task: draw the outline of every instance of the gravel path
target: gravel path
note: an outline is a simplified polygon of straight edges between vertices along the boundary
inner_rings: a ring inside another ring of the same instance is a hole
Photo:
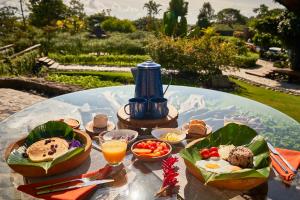
[[[20,91],[11,89],[4,88],[0,88],[0,121],[4,120],[4,119],[13,114],[33,104],[41,101],[46,99],[47,98],[43,97],[25,92]]]

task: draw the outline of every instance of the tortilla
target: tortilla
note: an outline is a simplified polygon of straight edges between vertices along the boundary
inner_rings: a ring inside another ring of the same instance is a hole
[[[32,144],[26,151],[30,160],[33,162],[39,162],[50,161],[57,157],[62,155],[66,153],[68,150],[69,145],[67,141],[61,138],[55,137],[51,137],[53,138],[49,138],[38,141]]]

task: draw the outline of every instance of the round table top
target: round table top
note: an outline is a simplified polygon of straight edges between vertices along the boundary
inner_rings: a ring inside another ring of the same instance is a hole
[[[288,116],[268,106],[239,96],[217,91],[205,89],[180,86],[170,86],[165,96],[169,101],[179,112],[178,125],[180,126],[192,118],[204,119],[213,129],[214,131],[224,126],[224,123],[234,121],[248,125],[257,130],[258,133],[266,137],[274,146],[300,150],[300,124],[296,121]],[[0,123],[0,152],[3,156],[4,151],[8,144],[25,135],[36,126],[50,120],[70,117],[77,119],[81,122],[81,129],[84,129],[84,125],[88,123],[96,113],[105,113],[109,116],[109,120],[117,124],[118,121],[117,114],[118,109],[128,102],[128,99],[134,96],[134,85],[111,87],[86,90],[55,97],[41,102],[31,106],[11,116]],[[21,180],[16,178],[10,170],[3,159],[1,157],[0,168],[0,192],[2,197],[19,198],[20,194],[15,192],[14,185],[24,184]],[[149,175],[149,179],[155,179],[155,177]],[[85,171],[92,168],[85,167]],[[93,154],[99,155],[99,151]],[[93,161],[88,163],[92,165]]]
[[[298,150],[300,150],[300,124],[290,117],[268,106],[252,100],[227,93],[207,89],[179,86],[170,86],[165,96],[168,100],[179,112],[178,125],[180,126],[192,118],[204,119],[213,129],[214,131],[224,126],[224,121],[236,120],[248,125],[257,130],[258,133],[266,137],[274,146]],[[128,99],[134,96],[134,86],[130,85],[126,86],[122,86],[102,88],[86,90],[59,96],[41,102],[31,106],[11,116],[0,123],[0,137],[2,142],[5,137],[11,140],[18,137],[34,127],[49,120],[70,117],[77,119],[81,122],[81,128],[84,129],[84,125],[88,123],[96,113],[105,113],[109,115],[110,120],[117,124],[118,120],[117,115],[117,111],[124,105],[128,103]]]

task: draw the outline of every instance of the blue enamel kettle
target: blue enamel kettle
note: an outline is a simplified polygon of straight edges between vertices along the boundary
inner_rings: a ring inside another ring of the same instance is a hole
[[[135,81],[135,97],[142,98],[150,99],[154,97],[163,97],[169,86],[169,84],[164,93],[163,91],[163,87],[161,77],[161,65],[149,60],[145,62],[138,64],[136,68],[132,68],[131,71],[133,75],[133,77]]]

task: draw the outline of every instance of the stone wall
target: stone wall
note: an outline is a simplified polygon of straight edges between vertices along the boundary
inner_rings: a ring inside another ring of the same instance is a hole
[[[52,97],[68,93],[78,91],[83,89],[78,86],[74,86],[56,83],[44,80],[43,78],[37,78],[17,77],[11,77],[9,78],[0,78],[0,88],[9,88],[18,90],[33,91],[40,94],[50,97]]]

